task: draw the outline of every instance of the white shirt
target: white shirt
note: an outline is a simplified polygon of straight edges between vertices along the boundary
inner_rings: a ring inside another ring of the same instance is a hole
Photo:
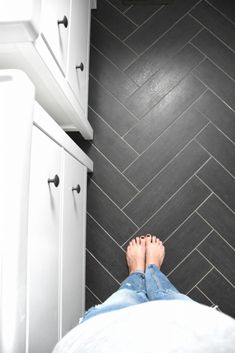
[[[154,301],[131,306],[126,308],[96,316],[77,326],[64,337],[56,346],[53,353],[167,353],[235,353],[235,320],[228,316],[204,305],[191,301],[181,301],[177,300],[167,301]]]

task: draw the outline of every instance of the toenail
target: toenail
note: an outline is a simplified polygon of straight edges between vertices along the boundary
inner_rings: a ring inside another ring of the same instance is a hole
[[[144,239],[145,237],[146,236],[141,236],[141,239]]]
[[[150,234],[145,235],[148,237],[149,237],[152,235]]]

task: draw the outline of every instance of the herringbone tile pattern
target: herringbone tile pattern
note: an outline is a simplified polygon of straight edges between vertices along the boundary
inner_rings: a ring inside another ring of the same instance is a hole
[[[210,305],[217,304],[222,311],[235,317],[235,182],[235,115],[235,66],[234,53],[235,47],[234,0],[186,0],[174,0],[170,6],[124,6],[121,0],[98,0],[98,9],[92,11],[90,71],[89,119],[94,129],[94,140],[91,144],[80,140],[77,133],[70,134],[75,141],[82,146],[94,162],[94,172],[89,181],[88,188],[87,251],[87,307],[103,301],[118,288],[120,283],[127,275],[125,261],[125,249],[129,239],[138,234],[152,233],[158,235],[164,242],[166,249],[166,258],[162,270],[180,290],[200,302]]]

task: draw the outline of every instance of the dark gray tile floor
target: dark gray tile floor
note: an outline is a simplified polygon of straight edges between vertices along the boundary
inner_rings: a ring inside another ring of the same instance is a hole
[[[186,0],[175,0],[169,5],[124,6],[121,0],[98,0],[98,9],[92,11],[90,64],[89,119],[94,130],[94,141],[84,142],[78,133],[70,133],[71,137],[83,148],[94,161],[94,172],[88,180],[86,299],[87,307],[103,301],[115,290],[128,273],[125,261],[125,250],[129,239],[138,234],[150,233],[158,235],[164,242],[166,249],[166,258],[162,269],[179,289],[201,303],[219,305],[219,309],[235,317],[235,215],[235,185],[234,181],[235,167],[235,83],[235,51],[234,0]]]

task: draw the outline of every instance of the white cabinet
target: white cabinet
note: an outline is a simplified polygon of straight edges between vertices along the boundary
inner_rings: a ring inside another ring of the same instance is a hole
[[[75,158],[62,146],[45,134],[41,129],[34,125],[32,137],[31,168],[29,198],[28,258],[28,353],[49,353],[61,337],[78,324],[80,317],[84,314],[85,300],[85,247],[86,213],[86,190],[87,168]],[[48,118],[38,105],[35,114],[40,114],[39,119]]]
[[[1,140],[0,159],[3,170],[1,174],[1,190],[0,207],[1,211],[0,228],[1,251],[0,255],[0,286],[1,290],[0,303],[0,351],[4,353],[50,353],[60,338],[77,324],[84,311],[85,295],[85,261],[87,172],[93,170],[93,163],[43,109],[35,100],[33,86],[25,74],[16,70],[6,70],[0,73],[0,100]],[[15,144],[5,138],[10,130]]]
[[[59,301],[58,295],[59,281],[59,234],[60,228],[61,206],[60,198],[61,194],[61,175],[62,171],[61,154],[62,152],[60,147],[40,130],[34,126],[32,137],[31,164],[30,185],[28,243],[28,311],[29,329],[28,344],[30,353],[47,353],[51,351],[55,343],[58,339]],[[54,178],[56,174],[60,184],[56,187],[53,182],[49,183],[47,181]]]
[[[41,34],[59,65],[65,75],[67,59],[68,45],[68,34],[70,30],[70,26],[72,25],[70,15],[70,1],[66,0],[59,0],[61,1],[53,0],[42,0],[41,21]],[[86,17],[85,22],[88,18],[90,17]],[[85,39],[88,40],[88,38]]]
[[[93,132],[88,120],[87,121],[88,100],[89,59],[91,0],[23,0],[1,0],[0,5],[0,69],[21,69],[26,72],[36,86],[36,99],[40,104],[58,123],[63,129],[68,130],[80,131],[84,138],[92,140]]]
[[[63,218],[62,241],[61,283],[62,287],[61,296],[61,331],[60,333],[62,337],[77,324],[78,318],[83,315],[85,306],[85,270],[85,240],[84,231],[86,224],[85,214],[86,204],[86,186],[87,172],[85,167],[77,162],[72,156],[65,152],[64,155],[64,168],[65,172],[64,177],[63,200]]]
[[[88,106],[88,96],[86,93],[88,90],[88,82],[87,78],[89,74],[89,49],[87,46],[87,36],[90,30],[90,23],[86,21],[89,17],[90,7],[89,1],[77,0],[71,0],[71,11],[70,15],[71,23],[70,34],[68,63],[67,68],[67,78],[70,85],[75,95],[79,97],[83,110],[87,112],[86,110]]]

